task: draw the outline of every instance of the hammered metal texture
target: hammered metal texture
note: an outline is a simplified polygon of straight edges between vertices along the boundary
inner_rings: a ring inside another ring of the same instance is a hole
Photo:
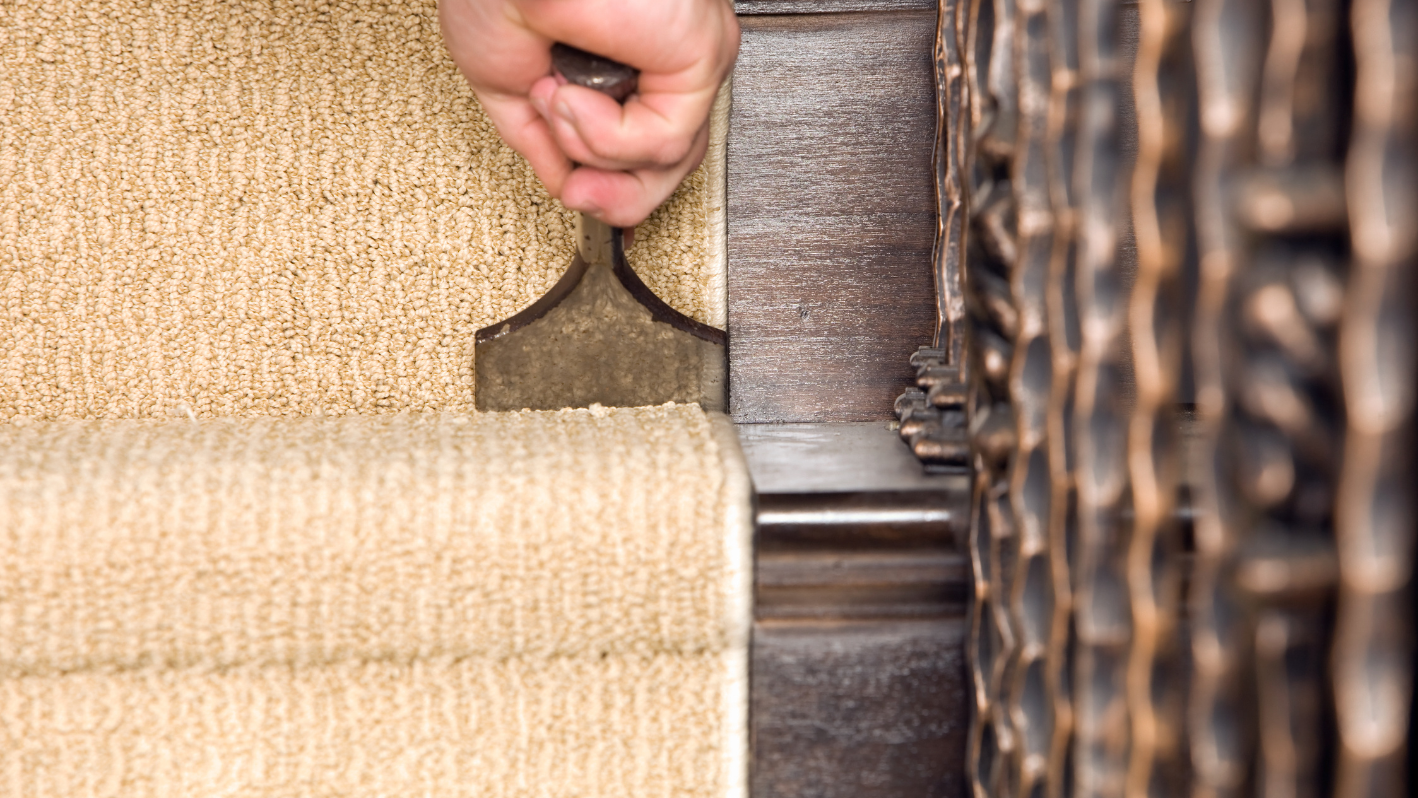
[[[1125,793],[1134,796],[1178,796],[1186,794],[1184,701],[1187,670],[1181,666],[1183,650],[1179,617],[1184,581],[1182,525],[1176,518],[1181,480],[1182,458],[1176,406],[1185,350],[1183,283],[1197,273],[1190,229],[1190,177],[1187,141],[1194,140],[1194,92],[1188,32],[1190,6],[1165,0],[1145,0],[1141,7],[1133,86],[1138,124],[1138,146],[1132,178],[1131,212],[1137,251],[1137,271],[1127,310],[1137,393],[1126,440],[1134,519],[1126,566],[1133,621],[1133,638],[1127,666],[1127,688],[1132,738]]]
[[[1018,638],[1009,610],[1020,547],[1009,485],[1017,441],[1011,374],[1021,319],[1013,297],[1012,280],[1019,261],[1016,245],[1016,199],[1012,178],[1019,116],[1014,62],[1016,6],[1014,0],[967,0],[957,28],[965,66],[966,110],[962,117],[969,130],[965,194],[969,225],[965,235],[965,289],[969,356],[966,362],[972,464],[974,471],[970,544],[975,580],[970,658],[976,698],[967,751],[969,778],[977,796],[1014,796],[1017,785],[1017,738],[1006,693],[1012,684]]]
[[[1198,466],[1192,471],[1198,511],[1195,526],[1196,565],[1190,599],[1193,680],[1189,724],[1195,794],[1202,796],[1235,796],[1247,791],[1254,745],[1254,693],[1251,668],[1251,612],[1235,593],[1228,579],[1244,529],[1223,467],[1230,465],[1220,453],[1229,407],[1225,375],[1226,305],[1240,256],[1241,231],[1229,211],[1226,179],[1248,166],[1254,118],[1252,101],[1261,59],[1260,3],[1250,0],[1196,0],[1193,12],[1192,37],[1198,101],[1199,138],[1194,166],[1193,203],[1199,265],[1196,307],[1192,339],[1197,412],[1202,432]]]
[[[937,63],[943,121],[936,169],[943,217],[935,269],[941,290],[941,336],[913,357],[919,379],[902,418],[966,424],[974,489],[969,542],[975,577],[970,653],[975,691],[967,767],[975,796],[1394,796],[1409,794],[1414,651],[1415,421],[1418,373],[1418,0],[946,0]],[[1127,58],[1124,8],[1137,7],[1136,59]],[[956,335],[949,287],[961,284],[965,319]],[[1136,157],[1125,148],[1129,104],[1135,106]]]
[[[1418,509],[1415,505],[1414,408],[1418,377],[1418,302],[1418,56],[1418,3],[1413,0],[1355,0],[1351,18],[1357,85],[1345,180],[1352,259],[1339,335],[1347,425],[1336,517],[1340,592],[1332,653],[1333,687],[1339,742],[1335,795],[1345,798],[1404,795],[1405,747],[1412,767],[1411,717],[1414,653],[1413,563]],[[1412,795],[1414,774],[1409,772],[1407,794]]]
[[[1071,552],[1076,548],[1077,516],[1072,439],[1073,393],[1079,336],[1074,280],[1076,209],[1074,169],[1081,91],[1079,75],[1078,0],[1058,0],[1047,5],[1051,72],[1046,153],[1052,225],[1052,242],[1044,302],[1049,340],[1051,372],[1046,435],[1049,480],[1048,505],[1048,583],[1052,588],[1052,614],[1044,684],[1052,725],[1046,785],[1042,792],[1052,798],[1070,794],[1069,772],[1073,719],[1071,652],[1074,640]],[[1042,605],[1048,595],[1040,591]]]
[[[1011,774],[1016,796],[1032,795],[1047,783],[1054,751],[1054,701],[1057,685],[1050,682],[1050,673],[1062,665],[1055,646],[1055,587],[1051,559],[1051,483],[1048,425],[1053,378],[1047,302],[1053,247],[1054,217],[1050,184],[1051,104],[1054,66],[1050,57],[1049,0],[1018,0],[1013,31],[1013,68],[1016,84],[1016,123],[1010,177],[1015,213],[1014,262],[1009,272],[1010,293],[1017,317],[1008,381],[1014,416],[1014,449],[1010,457],[1008,489],[1017,542],[1008,613],[1016,641],[1004,697],[1015,738]]]
[[[1118,0],[1082,0],[1079,9],[1079,76],[1083,87],[1073,175],[1077,200],[1075,290],[1080,335],[1073,405],[1074,438],[1077,446],[1075,477],[1078,516],[1077,573],[1074,586],[1075,795],[1119,796],[1123,794],[1130,744],[1126,681],[1129,649],[1133,634],[1127,571],[1131,505],[1126,446],[1131,393],[1127,375],[1129,355],[1126,335],[1127,281],[1120,268],[1119,251],[1126,211],[1128,165],[1123,160],[1119,105],[1131,82],[1121,55]]]
[[[967,0],[941,0],[933,65],[937,88],[937,135],[933,153],[934,185],[939,212],[932,262],[937,301],[937,330],[931,347],[922,347],[910,357],[916,373],[916,386],[905,391],[894,403],[902,438],[926,467],[932,470],[962,470],[970,467],[970,453],[965,415],[965,306],[963,274],[966,216],[964,166],[969,146],[969,125],[960,123],[968,94],[964,62],[959,40],[960,17],[967,12]]]

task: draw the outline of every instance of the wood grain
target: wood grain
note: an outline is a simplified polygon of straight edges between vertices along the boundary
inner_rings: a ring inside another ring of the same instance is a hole
[[[866,421],[891,418],[893,401],[913,376],[906,359],[918,346],[930,343],[935,314],[930,262],[936,209],[930,167],[935,126],[932,66],[936,13],[914,12],[742,17],[743,43],[734,79],[734,100],[728,149],[728,265],[731,413],[738,422]]]
[[[752,796],[759,798],[798,796],[868,798],[963,797],[968,683],[964,652],[970,572],[959,538],[966,516],[969,480],[927,476],[887,424],[895,398],[913,377],[907,357],[930,338],[936,318],[930,260],[936,209],[929,163],[936,130],[932,53],[936,18],[934,2],[911,12],[910,0],[747,0],[738,11],[804,15],[743,17],[744,38],[735,83],[728,158],[730,398],[758,492],[755,621],[752,660]],[[801,425],[819,421],[875,423]]]
[[[752,699],[753,715],[751,795],[757,798],[963,798],[967,795],[963,766],[968,719],[967,678],[963,645],[969,622],[955,620],[852,624],[757,623],[754,634]]]
[[[957,479],[946,475],[926,473],[892,424],[881,422],[846,422],[842,423],[818,423],[749,424],[738,426],[738,435],[756,488],[762,494],[797,494],[926,491],[953,491]]]
[[[962,796],[968,682],[963,648],[972,569],[961,539],[968,515],[971,481],[964,475],[926,475],[888,424],[872,423],[741,425],[738,430],[756,490],[754,631],[751,680],[752,798],[824,797],[903,798]]]

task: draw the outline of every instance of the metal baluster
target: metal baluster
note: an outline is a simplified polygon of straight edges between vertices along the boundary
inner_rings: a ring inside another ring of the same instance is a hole
[[[966,118],[968,88],[960,42],[962,18],[967,12],[967,0],[940,0],[934,60],[937,106],[937,135],[933,156],[935,190],[939,215],[932,261],[937,301],[937,328],[932,346],[919,348],[910,361],[916,372],[916,388],[906,390],[896,401],[895,411],[900,423],[900,434],[923,464],[930,470],[963,470],[971,465],[965,415],[965,305],[962,268],[965,256],[966,218],[964,167],[971,129]]]
[[[1139,143],[1132,184],[1132,209],[1138,268],[1128,310],[1137,395],[1128,433],[1128,458],[1135,513],[1127,565],[1134,633],[1127,669],[1132,738],[1126,793],[1136,796],[1183,795],[1188,787],[1183,752],[1185,673],[1179,666],[1178,615],[1183,578],[1176,512],[1182,465],[1177,416],[1173,412],[1186,342],[1182,323],[1184,278],[1195,276],[1195,251],[1191,245],[1188,141],[1194,121],[1189,40],[1190,7],[1170,0],[1144,0],[1134,77]]]
[[[1269,0],[1269,21],[1256,29],[1265,36],[1254,44],[1262,63],[1255,88],[1254,143],[1248,168],[1232,174],[1231,207],[1241,229],[1223,329],[1224,377],[1229,399],[1225,437],[1218,451],[1227,471],[1238,536],[1233,582],[1253,616],[1254,685],[1258,754],[1254,767],[1256,792],[1268,796],[1318,795],[1324,781],[1323,729],[1327,725],[1322,672],[1335,570],[1333,552],[1333,502],[1343,422],[1335,348],[1346,244],[1340,163],[1347,102],[1339,44],[1343,23],[1336,0]]]
[[[968,105],[968,87],[960,44],[961,18],[968,0],[941,0],[934,63],[937,86],[937,138],[933,159],[939,216],[936,242],[933,255],[937,300],[938,327],[934,344],[942,350],[942,360],[947,364],[959,366],[964,360],[965,332],[965,306],[963,278],[965,229],[967,225],[964,182],[965,156],[969,142],[971,126],[960,123]]]
[[[1053,635],[1055,593],[1050,559],[1051,481],[1047,423],[1052,384],[1052,354],[1047,316],[1047,293],[1053,249],[1053,214],[1048,161],[1052,72],[1050,62],[1048,4],[1047,0],[1019,0],[1014,27],[1014,67],[1017,89],[1017,128],[1011,176],[1016,216],[1016,259],[1010,274],[1011,295],[1019,318],[1008,379],[1015,417],[1015,450],[1011,456],[1009,491],[1018,545],[1010,607],[1016,638],[1015,660],[1009,670],[1008,706],[1015,735],[1015,770],[1011,778],[1017,796],[1032,796],[1048,775],[1054,733],[1048,669],[1061,664],[1048,658]]]
[[[1014,416],[1009,388],[1010,365],[1020,321],[1010,294],[1009,277],[1017,261],[1014,230],[1015,210],[1009,172],[1015,143],[1016,107],[1012,57],[1014,0],[972,0],[964,17],[960,45],[965,56],[970,144],[967,159],[966,207],[970,218],[966,241],[966,307],[969,320],[968,413],[975,477],[970,545],[977,586],[972,617],[971,661],[976,681],[976,704],[968,747],[968,767],[976,796],[1009,795],[1011,766],[1015,748],[1015,736],[1004,695],[1017,642],[1008,611],[1018,544],[1009,494],[1009,463],[1015,447]]]
[[[1354,0],[1352,27],[1358,87],[1344,178],[1339,177],[1347,109],[1341,0],[1144,0],[1136,79],[1140,149],[1128,204],[1116,111],[1127,82],[1118,55],[1117,0],[946,0],[937,70],[962,77],[941,103],[961,111],[941,134],[958,158],[943,158],[941,236],[964,266],[968,363],[950,333],[950,295],[942,288],[942,336],[916,357],[921,397],[934,408],[965,406],[976,477],[971,547],[977,582],[970,656],[977,681],[969,766],[975,795],[1066,795],[1065,773],[1080,794],[1315,795],[1328,783],[1323,652],[1330,652],[1340,753],[1333,773],[1339,795],[1401,795],[1413,677],[1414,419],[1418,319],[1418,0]],[[1187,477],[1174,407],[1185,359],[1193,370],[1203,443]],[[1118,266],[1119,224],[1129,203],[1136,228],[1139,270],[1130,294]],[[1197,559],[1188,575],[1179,534],[1190,509]],[[1338,627],[1327,625],[1336,576],[1339,584]],[[949,278],[951,260],[937,252],[938,278]],[[1184,583],[1192,617],[1178,626]],[[1125,377],[1135,367],[1135,398]]]
[[[1122,794],[1130,736],[1125,684],[1132,622],[1126,576],[1130,497],[1125,443],[1128,415],[1126,309],[1127,286],[1119,269],[1120,219],[1125,219],[1126,173],[1121,158],[1119,108],[1122,92],[1129,82],[1119,55],[1118,0],[1084,0],[1079,7],[1079,68],[1083,92],[1074,176],[1078,199],[1075,289],[1077,297],[1080,336],[1074,397],[1074,419],[1077,455],[1078,560],[1074,608],[1077,639],[1074,680],[1075,712],[1075,793],[1081,796]]]
[[[1048,10],[1051,79],[1046,153],[1053,224],[1046,302],[1052,376],[1047,422],[1047,442],[1050,483],[1048,559],[1053,598],[1045,687],[1052,712],[1053,734],[1049,750],[1047,795],[1056,798],[1069,794],[1069,770],[1073,722],[1071,653],[1073,638],[1072,552],[1077,529],[1074,457],[1072,446],[1073,384],[1079,337],[1074,281],[1076,206],[1073,168],[1081,102],[1078,60],[1078,0],[1054,0]]]
[[[1412,795],[1414,774],[1404,775],[1414,658],[1412,571],[1418,510],[1415,506],[1414,407],[1418,376],[1415,344],[1418,340],[1418,209],[1418,4],[1411,0],[1355,0],[1351,20],[1358,71],[1353,125],[1345,178],[1353,259],[1339,336],[1347,426],[1336,518],[1340,592],[1332,661],[1339,745],[1335,794],[1342,798]]]
[[[1229,406],[1225,385],[1222,325],[1237,263],[1240,233],[1230,214],[1225,179],[1247,165],[1254,122],[1251,104],[1258,71],[1261,40],[1255,0],[1196,0],[1193,16],[1193,45],[1197,82],[1200,138],[1195,162],[1194,207],[1199,263],[1199,284],[1192,342],[1197,408],[1202,431],[1202,450],[1192,474],[1197,511],[1194,527],[1197,562],[1191,593],[1192,704],[1188,713],[1195,796],[1229,796],[1247,789],[1254,746],[1250,644],[1252,627],[1246,610],[1228,583],[1227,570],[1232,566],[1240,533],[1236,507],[1223,473],[1228,465],[1218,451]]]

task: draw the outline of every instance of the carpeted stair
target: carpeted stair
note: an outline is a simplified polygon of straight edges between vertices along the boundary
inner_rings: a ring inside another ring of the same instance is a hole
[[[745,789],[750,488],[731,426],[693,406],[488,414],[473,413],[473,332],[528,305],[557,279],[571,255],[570,214],[545,194],[524,162],[501,143],[442,49],[433,0],[38,0],[0,4],[0,796],[741,796]],[[709,160],[641,230],[631,262],[661,297],[695,318],[723,326],[723,105]]]

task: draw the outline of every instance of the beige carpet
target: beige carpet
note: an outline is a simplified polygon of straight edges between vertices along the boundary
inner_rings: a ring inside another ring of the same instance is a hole
[[[731,425],[690,405],[656,408],[497,414],[407,414],[331,419],[57,422],[0,425],[0,749],[0,796],[216,795],[739,796],[744,792],[749,556],[748,483]]]
[[[473,332],[528,305],[558,278],[571,255],[570,214],[544,193],[523,161],[501,144],[443,50],[432,0],[0,0],[0,797],[101,796],[741,796],[746,791],[749,486],[731,429],[694,407],[473,415]],[[647,283],[672,305],[709,324],[724,324],[723,170],[726,93],[707,162],[642,228],[630,259]]]
[[[547,196],[524,161],[502,143],[443,49],[433,0],[27,0],[0,3],[0,419],[332,414],[473,408],[473,332],[529,305],[557,280],[572,256],[571,214]],[[722,227],[724,118],[708,161],[642,228],[629,257],[647,284],[671,305],[708,324],[724,325]]]

